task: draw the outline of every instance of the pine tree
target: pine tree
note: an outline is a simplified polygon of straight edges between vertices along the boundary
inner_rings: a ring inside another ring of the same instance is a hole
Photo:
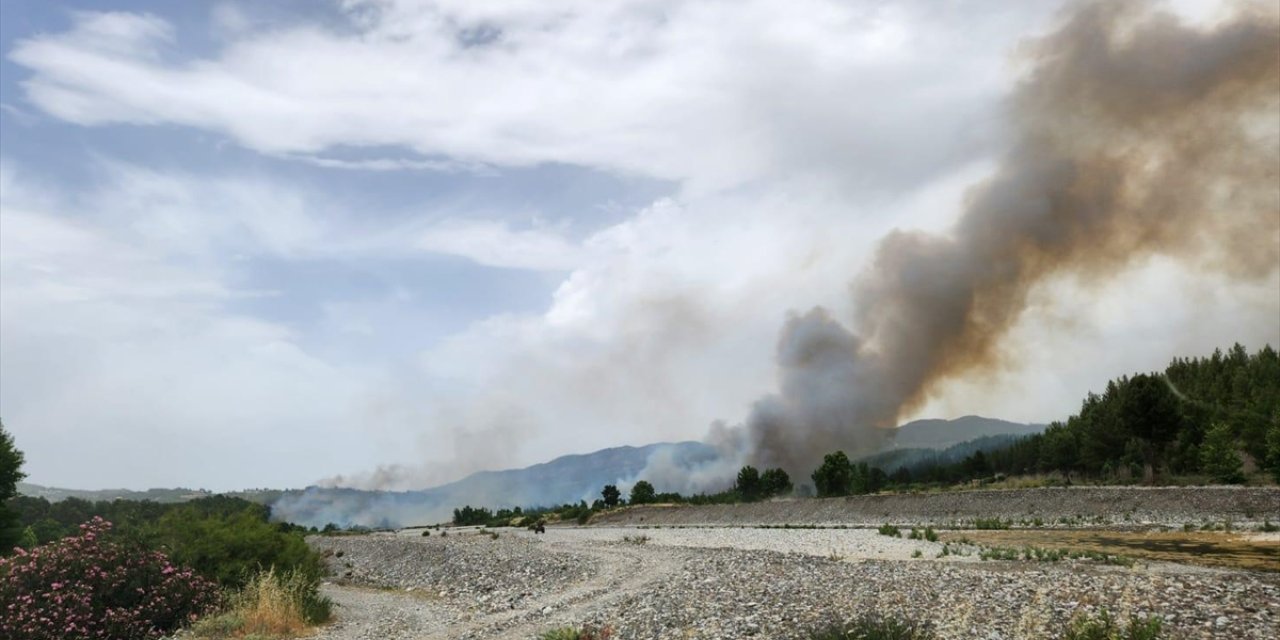
[[[1227,423],[1215,423],[1205,435],[1205,439],[1201,447],[1201,460],[1203,469],[1214,481],[1232,484],[1243,482],[1244,478],[1242,463],[1236,451],[1236,437]]]

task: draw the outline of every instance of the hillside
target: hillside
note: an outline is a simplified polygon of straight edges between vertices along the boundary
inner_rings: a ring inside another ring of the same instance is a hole
[[[17,494],[33,497],[42,497],[54,503],[68,498],[76,498],[93,502],[101,501],[126,500],[140,501],[145,500],[161,503],[177,503],[214,495],[210,491],[199,489],[177,488],[155,488],[142,491],[123,489],[84,490],[49,487],[20,481],[17,485]]]
[[[657,452],[667,453],[676,465],[691,468],[715,459],[715,449],[697,441],[616,447],[589,453],[567,455],[524,468],[478,472],[451,483],[417,491],[392,492],[333,487],[309,487],[303,490],[256,490],[226,494],[270,505],[278,518],[310,526],[330,524],[381,527],[410,525],[447,520],[454,508],[469,504],[494,508],[546,506],[596,499],[601,486],[637,477]],[[955,420],[920,420],[903,425],[895,434],[894,449],[873,457],[878,465],[913,464],[922,461],[951,461],[978,449],[988,449],[1002,438],[1040,432],[1042,427],[968,415]],[[123,499],[180,502],[211,495],[208,491],[187,489],[111,490],[73,490],[23,483],[18,486],[20,494],[57,501],[72,497],[93,501]]]
[[[454,508],[469,505],[497,508],[548,506],[598,499],[601,486],[637,478],[655,452],[667,451],[676,465],[691,468],[716,458],[715,449],[701,442],[657,443],[642,447],[617,447],[586,454],[569,455],[521,469],[479,472],[452,483],[420,491],[382,492],[340,488],[311,487],[302,492],[288,492],[272,505],[279,517],[302,524],[320,526],[331,522],[343,526],[353,525],[388,527],[448,520]],[[883,453],[900,464],[912,464],[922,460],[935,461],[934,452],[950,462],[980,448],[987,449],[1006,442],[1002,438],[1040,432],[1044,427],[973,416],[954,420],[922,420],[903,425],[896,434],[895,447],[911,447]],[[963,444],[978,437],[984,441],[966,448]]]
[[[1007,435],[1016,436],[1025,436],[1042,432],[1046,426],[1042,424],[1026,424],[971,415],[951,420],[933,419],[926,419],[914,421],[901,426],[895,433],[892,446],[901,449],[917,448],[928,449],[944,449],[962,443],[986,437]]]
[[[455,482],[424,490],[401,492],[370,491],[344,488],[309,487],[302,491],[288,492],[272,505],[278,517],[301,524],[320,526],[327,524],[390,527],[437,522],[449,519],[454,508],[469,504],[493,507],[515,507],[548,506],[595,499],[601,486],[640,474],[654,453],[667,451],[677,463],[690,467],[714,459],[715,451],[709,446],[695,441],[610,448],[586,454],[566,455],[547,462],[520,469],[478,472]]]

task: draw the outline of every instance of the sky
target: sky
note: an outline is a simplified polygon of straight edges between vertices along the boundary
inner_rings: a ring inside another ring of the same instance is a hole
[[[1010,139],[1007,98],[1020,79],[1019,45],[1054,28],[1061,2],[931,1],[482,2],[386,0],[211,2],[5,0],[0,6],[0,415],[26,457],[28,482],[80,488],[285,488],[320,482],[405,489],[432,486],[477,470],[521,466],[606,447],[703,438],[713,421],[742,422],[754,400],[775,389],[778,332],[787,318],[821,305],[842,319],[857,312],[850,287],[881,237],[895,229],[947,233],[971,188],[989,175]],[[1032,423],[1063,419],[1113,376],[1162,368],[1174,356],[1208,355],[1215,347],[1280,345],[1280,278],[1233,284],[1158,255],[1088,284],[1060,276],[1038,286],[1003,347],[1003,369],[943,383],[914,418],[982,415]],[[1217,2],[1177,2],[1166,7],[1186,20],[1209,24],[1223,11]]]

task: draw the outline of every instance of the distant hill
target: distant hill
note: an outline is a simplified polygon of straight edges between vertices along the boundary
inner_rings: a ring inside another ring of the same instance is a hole
[[[680,442],[610,448],[586,454],[569,455],[521,469],[479,472],[452,483],[424,490],[401,492],[370,491],[341,488],[310,487],[301,492],[288,492],[272,505],[273,511],[282,518],[301,524],[319,526],[332,522],[341,526],[359,525],[378,527],[390,527],[446,521],[451,517],[453,508],[469,505],[499,508],[549,506],[595,500],[602,486],[636,476],[646,467],[654,453],[666,453],[673,464],[691,468],[716,458],[715,448],[699,442]]]
[[[123,489],[81,490],[49,487],[19,481],[17,485],[17,494],[34,497],[42,497],[53,503],[68,498],[77,498],[90,501],[110,501],[118,499],[141,501],[148,500],[160,503],[176,503],[213,495],[213,493],[205,490],[196,490],[184,488],[175,488],[169,489],[159,488],[137,491]]]
[[[985,436],[950,446],[943,449],[923,448],[909,448],[893,449],[861,458],[857,462],[865,462],[871,467],[877,467],[890,474],[900,468],[906,468],[913,473],[922,467],[954,464],[978,451],[986,453],[1007,447],[1024,436],[1004,434]]]
[[[268,489],[256,489],[228,492],[219,494],[205,489],[171,488],[154,488],[141,491],[122,489],[85,490],[51,487],[20,481],[17,485],[17,493],[24,496],[41,497],[51,502],[56,502],[69,498],[83,499],[91,502],[120,500],[149,501],[160,503],[179,503],[215,495],[224,495],[241,498],[262,504],[270,504],[287,491]]]
[[[453,509],[467,504],[492,508],[546,506],[595,500],[602,485],[637,478],[657,452],[664,454],[667,465],[692,469],[717,457],[715,449],[698,441],[617,447],[584,454],[568,455],[520,469],[478,472],[451,483],[423,490],[398,492],[319,487],[286,491],[264,490],[237,492],[227,494],[271,505],[276,516],[299,524],[321,526],[326,524],[392,527],[440,522],[450,519]],[[901,426],[895,433],[891,450],[874,455],[875,464],[887,470],[936,458],[962,457],[979,448],[988,449],[1018,437],[1042,431],[1043,427],[973,416],[951,420],[920,420]],[[129,499],[179,502],[210,495],[208,491],[181,489],[79,491],[20,484],[19,489],[24,495],[41,496],[53,501],[72,496],[89,500]],[[981,438],[981,443],[965,445]]]
[[[977,416],[965,416],[952,420],[930,419],[913,421],[898,428],[894,437],[892,447],[897,448],[945,449],[952,446],[984,437],[1005,435],[1024,436],[1041,433],[1047,425],[1019,423]]]

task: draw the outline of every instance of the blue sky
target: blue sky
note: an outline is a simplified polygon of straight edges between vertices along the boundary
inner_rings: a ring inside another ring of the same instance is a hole
[[[52,2],[17,0],[0,3],[0,238],[0,415],[25,452],[33,482],[91,488],[300,486],[341,474],[340,482],[405,488],[438,483],[481,468],[522,465],[607,446],[702,437],[713,420],[736,421],[774,384],[773,345],[786,314],[819,305],[849,314],[848,287],[877,238],[892,228],[945,229],[1004,144],[1004,99],[1018,78],[1017,43],[1051,27],[1057,3],[613,2],[280,2]],[[1111,375],[1160,366],[1174,353],[1201,353],[1234,341],[1277,341],[1275,290],[1228,291],[1157,260],[1098,290],[1051,282],[1064,304],[1034,308],[1016,334],[1020,365],[995,383],[956,381],[922,415],[982,414],[1029,421],[1059,419]],[[1231,321],[1169,292],[1181,287],[1220,297]],[[1179,2],[1183,15],[1208,16],[1213,6]],[[1063,352],[1087,355],[1077,363],[1061,363]]]

